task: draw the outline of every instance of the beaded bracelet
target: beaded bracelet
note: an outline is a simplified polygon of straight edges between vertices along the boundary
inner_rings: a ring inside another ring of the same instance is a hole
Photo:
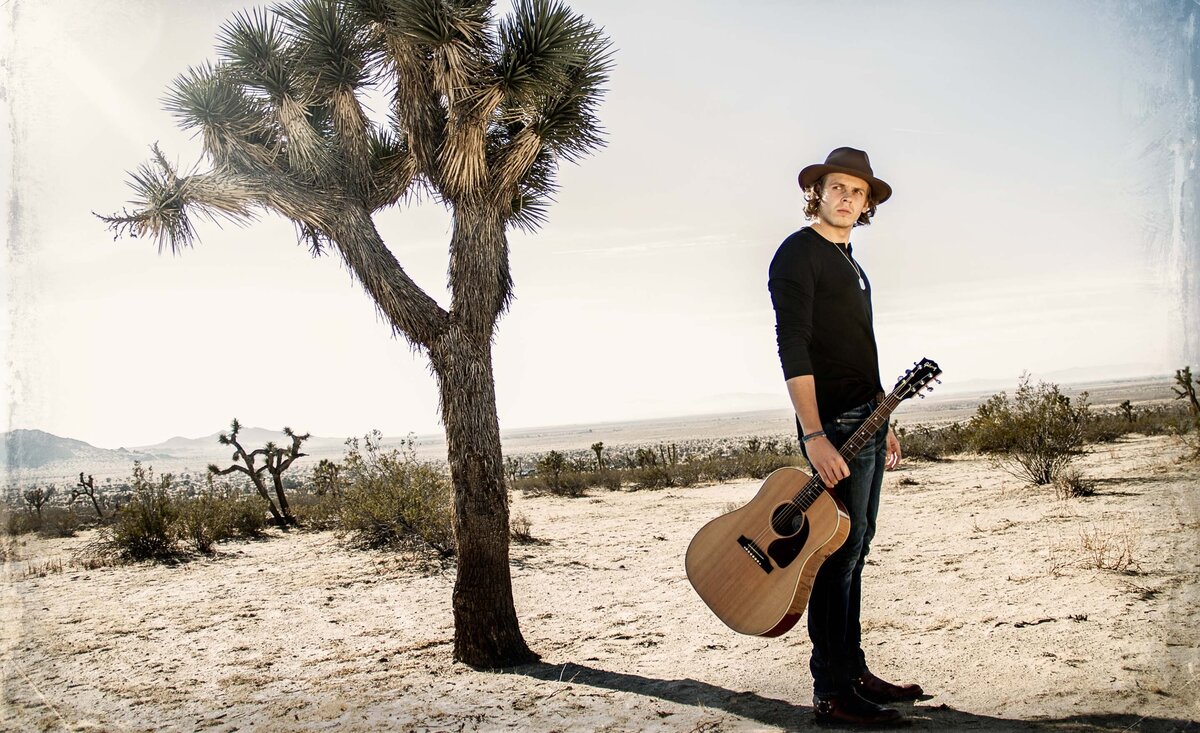
[[[810,441],[818,437],[822,437],[826,435],[826,434],[823,430],[819,430],[812,433],[808,434],[802,436],[802,443],[806,444]]]

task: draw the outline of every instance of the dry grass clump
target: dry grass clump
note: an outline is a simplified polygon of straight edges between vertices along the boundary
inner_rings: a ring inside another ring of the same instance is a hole
[[[20,559],[20,547],[16,539],[12,537],[0,536],[0,563],[7,563],[14,562]]]
[[[510,532],[512,540],[521,544],[531,544],[537,542],[536,538],[532,535],[531,530],[532,523],[529,517],[522,512],[515,512],[510,519]]]
[[[1137,533],[1130,527],[1100,524],[1094,524],[1080,532],[1080,546],[1084,567],[1119,572],[1128,572],[1139,564],[1136,557],[1140,539]]]
[[[39,577],[45,577],[52,574],[62,573],[64,569],[64,564],[61,558],[50,558],[40,562],[32,562],[25,567],[22,573],[22,578]]]
[[[1059,575],[1069,568],[1110,571],[1121,573],[1132,573],[1140,564],[1137,556],[1141,536],[1131,527],[1110,522],[1094,522],[1087,527],[1080,530],[1077,540],[1056,546],[1051,549],[1049,560],[1049,570],[1052,575]]]
[[[1061,499],[1077,498],[1095,495],[1096,482],[1084,476],[1081,471],[1073,467],[1067,467],[1053,480],[1056,496]]]

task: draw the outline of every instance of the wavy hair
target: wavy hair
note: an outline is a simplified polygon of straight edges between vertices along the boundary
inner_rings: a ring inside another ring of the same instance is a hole
[[[823,176],[804,190],[805,205],[804,214],[808,220],[816,220],[822,194],[825,176]],[[868,186],[868,191],[866,205],[853,226],[865,226],[871,224],[871,219],[876,213],[876,203],[873,192]]]

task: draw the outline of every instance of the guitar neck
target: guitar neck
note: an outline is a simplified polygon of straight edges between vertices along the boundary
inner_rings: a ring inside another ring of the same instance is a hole
[[[885,397],[880,404],[847,441],[840,448],[839,453],[844,460],[848,462],[870,441],[881,427],[888,422],[891,414],[901,401],[894,391]]]
[[[847,463],[873,438],[876,433],[888,420],[891,414],[901,401],[898,388],[885,397],[880,404],[847,441],[839,448],[839,453]],[[813,476],[801,491],[794,497],[793,502],[803,510],[807,510],[825,488],[820,476]]]

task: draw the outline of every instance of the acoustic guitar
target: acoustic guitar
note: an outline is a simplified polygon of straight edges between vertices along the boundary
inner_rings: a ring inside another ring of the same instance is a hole
[[[793,627],[803,613],[820,564],[842,545],[849,533],[849,517],[841,501],[825,489],[822,479],[796,467],[783,467],[770,474],[751,502],[708,523],[695,535],[686,552],[686,570],[689,581],[705,603],[728,626],[739,633],[769,637],[781,635]],[[888,420],[894,409],[905,399],[921,393],[942,372],[934,361],[922,359],[899,380],[896,386],[838,451],[848,463]]]

